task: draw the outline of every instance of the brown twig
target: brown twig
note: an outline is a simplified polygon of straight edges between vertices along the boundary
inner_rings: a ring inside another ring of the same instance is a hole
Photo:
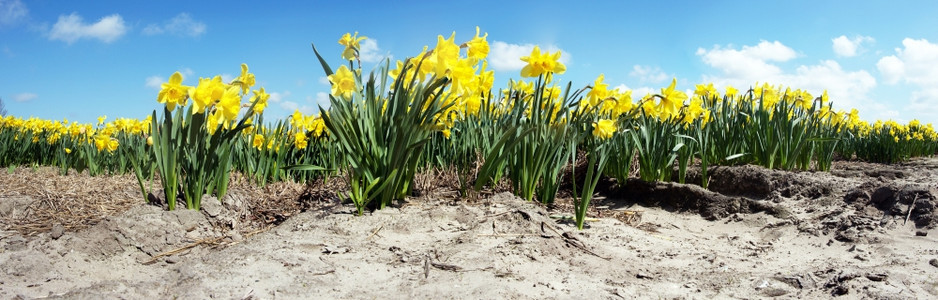
[[[580,249],[587,253],[605,260],[611,260],[611,258],[604,257],[594,252],[589,249],[578,240],[574,238],[568,234],[562,234],[551,226],[545,222],[541,222],[541,228],[543,233],[545,227],[549,229],[562,238],[568,244],[575,247]]]
[[[149,260],[141,264],[148,265],[156,262],[159,258],[167,256],[176,254],[203,244],[209,244],[214,243],[226,237],[227,236],[221,236],[223,237],[209,238],[203,239],[198,241],[176,249],[160,253],[154,256]]]
[[[907,213],[907,215],[903,224],[903,225],[907,225],[906,224],[910,218],[912,212],[916,203],[918,194],[914,194],[914,196]]]

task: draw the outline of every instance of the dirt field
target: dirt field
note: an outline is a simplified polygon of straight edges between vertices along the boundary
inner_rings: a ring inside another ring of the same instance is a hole
[[[363,299],[407,298],[434,299],[540,299],[586,297],[593,299],[675,298],[694,299],[729,298],[828,298],[836,295],[851,298],[918,299],[938,297],[938,210],[938,158],[927,158],[896,165],[836,161],[832,172],[782,172],[751,166],[713,168],[710,191],[690,184],[603,181],[586,229],[578,232],[570,221],[557,217],[571,214],[569,199],[561,199],[554,208],[525,202],[507,193],[487,195],[476,201],[454,199],[452,192],[436,190],[364,216],[354,216],[352,204],[341,204],[328,184],[312,187],[281,182],[261,189],[237,181],[224,199],[205,198],[201,212],[187,210],[171,211],[144,203],[133,177],[58,176],[53,169],[18,169],[0,176],[0,298],[131,299]]]

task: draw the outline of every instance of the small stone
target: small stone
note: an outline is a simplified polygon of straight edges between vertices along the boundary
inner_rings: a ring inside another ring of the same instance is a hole
[[[58,223],[54,225],[53,226],[50,234],[51,238],[56,240],[63,236],[64,232],[64,225]]]
[[[4,245],[4,249],[8,251],[18,251],[26,248],[27,240],[20,236],[13,236],[6,239],[6,245]]]
[[[170,256],[165,259],[165,262],[170,264],[174,264],[180,261],[178,256]]]
[[[924,230],[917,230],[915,234],[917,236],[927,236],[928,232]]]
[[[204,198],[201,203],[201,208],[207,215],[211,217],[215,217],[221,214],[223,208],[221,202],[217,198],[209,196]]]
[[[883,273],[876,274],[872,273],[866,275],[866,278],[872,281],[879,282],[886,280],[886,279],[888,276],[887,274]]]
[[[930,264],[935,267],[938,267],[938,259],[936,259],[932,258],[934,259],[929,260],[929,264]]]
[[[654,279],[654,277],[645,273],[644,273],[641,272],[636,274],[636,278],[641,279]]]

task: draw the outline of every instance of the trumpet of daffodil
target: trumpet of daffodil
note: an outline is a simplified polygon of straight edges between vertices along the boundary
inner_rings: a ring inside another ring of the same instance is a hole
[[[481,69],[477,77],[476,84],[477,82],[476,93],[489,93],[493,87],[494,81],[494,70],[487,70],[487,61],[483,60]]]
[[[251,91],[254,93],[254,100],[255,104],[253,109],[255,114],[261,114],[264,110],[268,104],[268,102],[270,95],[266,93],[264,88],[262,87],[258,90]]]
[[[725,89],[725,95],[728,97],[734,97],[738,94],[738,90],[735,88],[731,86],[727,86]]]
[[[593,136],[602,139],[606,139],[612,137],[616,130],[616,123],[612,120],[606,119],[602,119],[597,122],[594,122],[593,125],[594,128],[592,132]]]
[[[603,83],[604,79],[604,74],[600,74],[594,82],[594,83],[587,95],[589,102],[590,107],[594,107],[600,104],[600,102],[609,96],[608,84]]]
[[[566,68],[559,60],[561,56],[561,51],[557,51],[553,54],[546,52],[542,54],[539,46],[534,46],[530,55],[519,58],[523,61],[528,63],[521,71],[521,77],[537,77],[543,74],[562,74],[565,72]]]
[[[110,141],[110,136],[104,134],[98,133],[100,134],[95,135],[93,139],[93,141],[95,148],[99,151],[101,151],[107,148],[108,148]]]
[[[119,143],[117,139],[112,138],[108,141],[107,150],[108,152],[112,153],[118,149]]]
[[[695,90],[694,92],[695,96],[703,97],[709,101],[715,97],[719,97],[719,94],[712,83],[705,84],[699,84],[695,85]]]
[[[480,29],[477,25],[476,30],[476,35],[468,42],[466,44],[468,48],[467,53],[467,57],[474,59],[485,59],[490,49],[489,45],[486,39],[488,35],[488,32],[483,36],[479,37]]]
[[[162,88],[158,95],[158,103],[164,103],[170,111],[174,110],[177,104],[183,106],[185,105],[187,98],[187,93],[190,87],[182,85],[183,77],[178,71],[171,75],[167,83],[162,83]]]
[[[220,99],[226,89],[226,85],[222,81],[221,76],[216,76],[213,78],[199,78],[199,84],[194,88],[189,88],[189,96],[193,101],[193,114],[204,113],[216,100]]]
[[[794,92],[794,102],[796,106],[806,110],[811,109],[814,99],[811,94],[806,91],[802,91],[799,89]]]
[[[433,55],[436,57],[435,63],[436,63],[434,72],[439,75],[446,74],[447,71],[455,68],[459,58],[459,46],[455,42],[455,32],[453,32],[449,38],[444,39],[442,35],[438,35],[438,41],[433,51]]]
[[[320,115],[315,116],[311,116],[304,122],[306,123],[305,127],[307,131],[312,132],[313,137],[319,138],[323,133],[325,128],[325,124],[323,120]]]
[[[464,105],[465,113],[468,115],[475,115],[479,114],[481,106],[482,100],[480,94],[476,93],[472,93],[465,96],[465,101]]]
[[[304,149],[306,148],[308,144],[308,140],[306,136],[302,131],[299,131],[294,134],[294,146],[298,149]]]
[[[358,32],[355,32],[354,35],[346,33],[339,39],[338,43],[341,45],[346,46],[342,53],[342,58],[346,60],[351,60],[355,59],[360,48],[360,42],[368,38],[364,36],[358,38]]]
[[[641,103],[641,108],[643,112],[646,116],[652,117],[656,117],[660,114],[659,113],[654,102],[653,97],[652,95],[646,95],[643,99]]]
[[[703,104],[702,99],[696,98],[691,100],[689,105],[685,109],[684,116],[683,114],[682,122],[687,126],[697,119],[701,119],[701,127],[709,121],[709,110],[703,108]]]
[[[256,82],[255,75],[248,72],[248,68],[247,64],[241,63],[241,73],[238,78],[235,79],[235,84],[240,85],[242,94],[245,94],[250,88],[254,86]]]
[[[356,89],[356,85],[354,73],[353,73],[343,64],[334,74],[327,76],[332,85],[332,95],[337,96],[341,96],[349,98]]]
[[[216,123],[209,122],[206,126],[214,127],[218,125],[227,125],[236,120],[241,105],[240,100],[239,87],[235,86],[230,86],[224,93],[215,108],[215,112],[212,114],[216,116]]]
[[[684,101],[689,97],[682,91],[675,89],[676,85],[676,78],[674,78],[668,88],[662,90],[660,102],[659,102],[657,111],[662,119],[667,119],[677,114],[679,107],[683,105]]]
[[[261,149],[265,144],[264,136],[260,134],[256,134],[253,136],[252,145],[253,147],[259,150],[261,150]]]

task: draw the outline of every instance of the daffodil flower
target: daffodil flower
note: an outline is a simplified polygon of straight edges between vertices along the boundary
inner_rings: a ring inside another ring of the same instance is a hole
[[[343,64],[334,74],[327,76],[328,80],[332,83],[332,95],[336,96],[351,97],[351,94],[356,91],[355,75]]]
[[[520,57],[520,59],[528,63],[521,71],[521,77],[537,77],[545,73],[562,74],[566,71],[566,66],[559,62],[561,54],[559,50],[553,54],[546,52],[542,54],[540,50],[539,46],[535,46],[529,56]]]
[[[186,103],[188,91],[190,87],[182,85],[183,77],[178,71],[172,74],[167,83],[163,83],[161,91],[159,92],[157,101],[160,103],[164,103],[170,111],[174,110],[177,104],[184,106]]]

